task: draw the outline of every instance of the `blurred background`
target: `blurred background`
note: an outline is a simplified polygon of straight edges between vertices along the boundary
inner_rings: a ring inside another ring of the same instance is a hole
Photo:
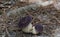
[[[60,37],[60,0],[0,0],[0,37]],[[33,19],[31,23],[33,26],[37,23],[39,23],[43,25],[44,27],[43,28],[43,32],[41,34],[35,35],[30,33],[26,33],[22,32],[18,26],[18,23],[21,18],[27,16],[28,15],[32,16],[32,20]]]

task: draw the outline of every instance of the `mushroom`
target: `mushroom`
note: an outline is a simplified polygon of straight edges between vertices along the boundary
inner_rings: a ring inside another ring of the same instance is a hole
[[[28,16],[21,18],[18,24],[19,26],[19,28],[21,28],[23,32],[29,33],[32,29],[32,24],[30,22],[32,21],[32,17],[31,16]]]
[[[33,28],[32,33],[35,34],[42,33],[43,29],[43,26],[41,24],[37,23],[37,25],[36,23],[34,27],[33,25]]]

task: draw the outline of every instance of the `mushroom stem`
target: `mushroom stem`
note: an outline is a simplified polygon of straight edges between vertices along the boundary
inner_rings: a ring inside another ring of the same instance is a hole
[[[27,33],[31,33],[32,29],[32,24],[30,23],[27,27],[23,28],[22,27],[22,31]]]
[[[32,34],[38,34],[38,33],[35,28],[35,26],[33,26]]]

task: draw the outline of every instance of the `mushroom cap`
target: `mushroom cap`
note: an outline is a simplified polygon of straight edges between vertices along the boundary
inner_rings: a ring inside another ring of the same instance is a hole
[[[18,24],[19,26],[19,28],[24,28],[29,25],[29,24],[32,20],[32,17],[31,16],[27,16],[22,18],[21,18]]]
[[[36,26],[35,27],[36,31],[40,32],[40,34],[43,30],[43,25],[42,25],[38,23],[34,25]]]

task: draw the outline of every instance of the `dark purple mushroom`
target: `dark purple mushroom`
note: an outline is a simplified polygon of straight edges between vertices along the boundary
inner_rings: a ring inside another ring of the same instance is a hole
[[[32,20],[32,17],[31,16],[27,16],[22,18],[21,18],[18,24],[19,26],[19,28],[24,28],[29,25],[29,24]]]
[[[40,34],[43,30],[43,25],[42,25],[38,23],[34,25],[36,26],[35,27],[36,31],[40,32]]]

